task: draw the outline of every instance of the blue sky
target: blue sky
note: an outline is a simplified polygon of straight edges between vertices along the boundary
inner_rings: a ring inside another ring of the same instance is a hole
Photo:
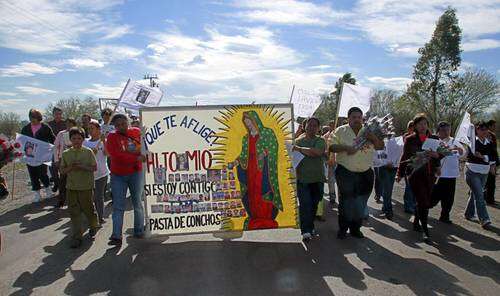
[[[376,0],[338,1],[257,0],[235,1],[127,1],[28,0],[24,1],[0,0],[0,103],[2,111],[14,111],[25,116],[28,109],[34,107],[44,109],[48,103],[71,96],[118,97],[128,77],[139,81],[145,73],[158,73],[165,94],[162,105],[180,105],[260,102],[285,102],[289,96],[292,86],[319,92],[331,91],[337,78],[343,73],[352,72],[362,86],[402,90],[410,80],[413,66],[417,57],[417,49],[430,39],[436,21],[449,4],[456,8],[463,34],[462,47],[462,68],[481,68],[500,77],[500,0],[430,0],[410,1]]]

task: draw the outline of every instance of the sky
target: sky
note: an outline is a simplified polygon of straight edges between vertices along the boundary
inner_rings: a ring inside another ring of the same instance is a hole
[[[157,74],[164,96],[161,105],[225,104],[257,102],[261,103],[287,102],[293,85],[298,88],[321,93],[333,91],[335,82],[344,72],[351,72],[361,85],[378,89],[387,88],[402,91],[410,81],[419,48],[429,41],[438,18],[450,4],[456,9],[462,33],[462,69],[484,69],[499,78],[500,72],[500,0],[438,0],[402,1],[388,0],[310,1],[288,0],[205,1],[73,0],[0,0],[0,110],[17,112],[25,119],[30,108],[44,109],[50,103],[62,98],[75,97],[118,98],[127,79],[141,80],[146,73]]]

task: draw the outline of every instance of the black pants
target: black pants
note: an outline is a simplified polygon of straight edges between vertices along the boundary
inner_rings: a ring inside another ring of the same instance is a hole
[[[428,226],[428,221],[429,209],[417,206],[419,205],[417,204],[416,210],[415,214],[414,225],[418,225],[420,221],[420,223],[425,234],[429,235]]]
[[[31,166],[27,165],[28,170],[31,182],[33,192],[34,191],[39,191],[41,188],[41,184],[43,184],[46,188],[50,186],[50,181],[47,172],[47,166],[43,164],[42,165],[36,166]]]
[[[439,178],[438,183],[434,186],[432,194],[433,205],[438,203],[440,200],[441,204],[441,219],[449,220],[450,214],[454,201],[455,190],[456,184],[456,178]]]
[[[351,233],[358,231],[362,225],[362,219],[365,214],[366,204],[369,197],[373,189],[374,181],[374,173],[372,169],[370,169],[364,172],[353,172],[339,164],[336,170],[336,177],[339,193],[338,219],[339,223],[339,231],[344,233],[349,229]]]
[[[495,202],[495,195],[496,183],[495,185],[496,179],[496,175],[494,174],[489,173],[488,176],[485,188],[485,199],[487,203],[491,204]]]
[[[54,184],[55,189],[56,188],[59,188],[60,184],[60,180],[59,171],[58,165],[57,167],[54,161],[52,162],[52,166],[50,167],[49,168]]]
[[[383,186],[381,173],[382,167],[375,167],[374,170],[374,174],[375,176],[374,181],[375,197],[382,197],[383,193]]]

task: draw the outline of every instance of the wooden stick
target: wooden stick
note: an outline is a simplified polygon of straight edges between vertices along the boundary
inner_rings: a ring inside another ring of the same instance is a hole
[[[289,101],[291,104],[293,96],[295,87],[295,85],[293,85],[290,97]]]
[[[344,82],[342,81],[341,80],[340,93],[339,91],[339,96],[337,100],[336,112],[335,119],[335,127],[339,126],[338,125],[338,120],[340,108],[340,106],[342,95],[343,86]]]
[[[15,188],[15,163],[13,160],[12,165],[13,165],[12,176],[12,187],[11,194],[12,200],[14,200]]]

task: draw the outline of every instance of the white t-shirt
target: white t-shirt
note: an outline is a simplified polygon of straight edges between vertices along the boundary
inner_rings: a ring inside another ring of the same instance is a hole
[[[458,147],[463,149],[464,153],[460,154],[454,150],[453,155],[445,156],[441,161],[441,174],[440,178],[457,178],[459,175],[459,160],[465,153],[464,147],[457,141],[453,137],[449,137],[448,139],[439,140],[450,148],[450,149]]]
[[[109,170],[107,164],[107,157],[104,152],[104,145],[102,141],[101,140],[93,141],[89,140],[91,139],[85,139],[83,146],[84,146],[93,150],[97,148],[97,152],[95,155],[97,163],[97,169],[94,173],[94,179],[97,180],[108,175],[109,175]]]
[[[373,162],[372,167],[375,168],[381,167],[385,165],[386,165],[387,157],[385,150],[375,150],[373,154]]]

